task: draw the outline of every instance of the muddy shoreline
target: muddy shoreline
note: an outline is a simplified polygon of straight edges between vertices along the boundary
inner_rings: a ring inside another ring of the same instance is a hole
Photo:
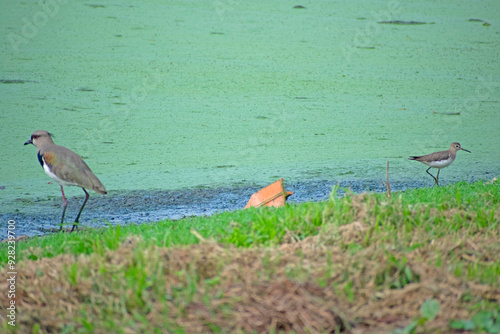
[[[175,190],[171,191],[149,190],[123,191],[112,191],[105,196],[92,193],[83,212],[80,220],[82,227],[104,227],[110,225],[140,224],[168,219],[175,220],[191,216],[206,216],[225,211],[234,211],[244,207],[252,194],[267,185],[259,185]],[[39,236],[46,234],[49,229],[59,227],[60,216],[62,208],[62,202],[60,196],[50,196],[49,198],[17,199],[19,203],[16,212],[0,214],[1,230],[6,230],[7,223],[10,219],[16,221],[16,235]],[[376,192],[386,192],[386,185],[380,181],[345,181],[315,180],[299,182],[285,182],[285,190],[295,192],[287,201],[292,204],[310,201],[323,201],[329,198],[332,188],[338,183],[340,187],[337,195],[342,196],[347,188],[358,194],[365,191]],[[83,200],[84,196],[68,197],[68,205],[65,222],[70,224],[76,215]],[[429,186],[429,182],[421,181],[391,181],[392,191],[403,191],[409,189]]]

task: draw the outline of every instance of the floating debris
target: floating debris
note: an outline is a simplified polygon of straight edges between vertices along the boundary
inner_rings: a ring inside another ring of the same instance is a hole
[[[292,192],[285,191],[283,183],[283,177],[275,182],[260,190],[252,195],[245,208],[254,207],[268,206],[277,207],[284,206],[287,198],[293,194]]]
[[[297,9],[305,9],[307,8],[301,5],[297,5],[292,8]]]

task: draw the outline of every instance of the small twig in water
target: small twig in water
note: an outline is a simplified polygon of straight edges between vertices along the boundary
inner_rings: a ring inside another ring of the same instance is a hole
[[[387,191],[387,195],[390,199],[391,197],[391,190],[389,178],[389,161],[387,161],[386,176],[387,180],[386,183]]]

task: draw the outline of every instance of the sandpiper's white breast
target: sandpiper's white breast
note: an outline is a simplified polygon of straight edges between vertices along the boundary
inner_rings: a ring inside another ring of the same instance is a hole
[[[452,164],[454,160],[454,159],[449,158],[445,160],[432,161],[430,162],[424,162],[429,166],[435,168],[444,168]]]

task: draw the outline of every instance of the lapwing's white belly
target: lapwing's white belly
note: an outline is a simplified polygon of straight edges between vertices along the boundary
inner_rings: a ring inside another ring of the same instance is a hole
[[[454,160],[452,159],[446,159],[448,160],[443,160],[428,162],[426,164],[431,167],[436,168],[444,168],[450,165],[451,165]]]
[[[59,185],[64,186],[77,186],[77,184],[60,179],[58,176],[51,171],[50,170],[48,166],[44,161],[43,167],[46,174],[59,184]]]

